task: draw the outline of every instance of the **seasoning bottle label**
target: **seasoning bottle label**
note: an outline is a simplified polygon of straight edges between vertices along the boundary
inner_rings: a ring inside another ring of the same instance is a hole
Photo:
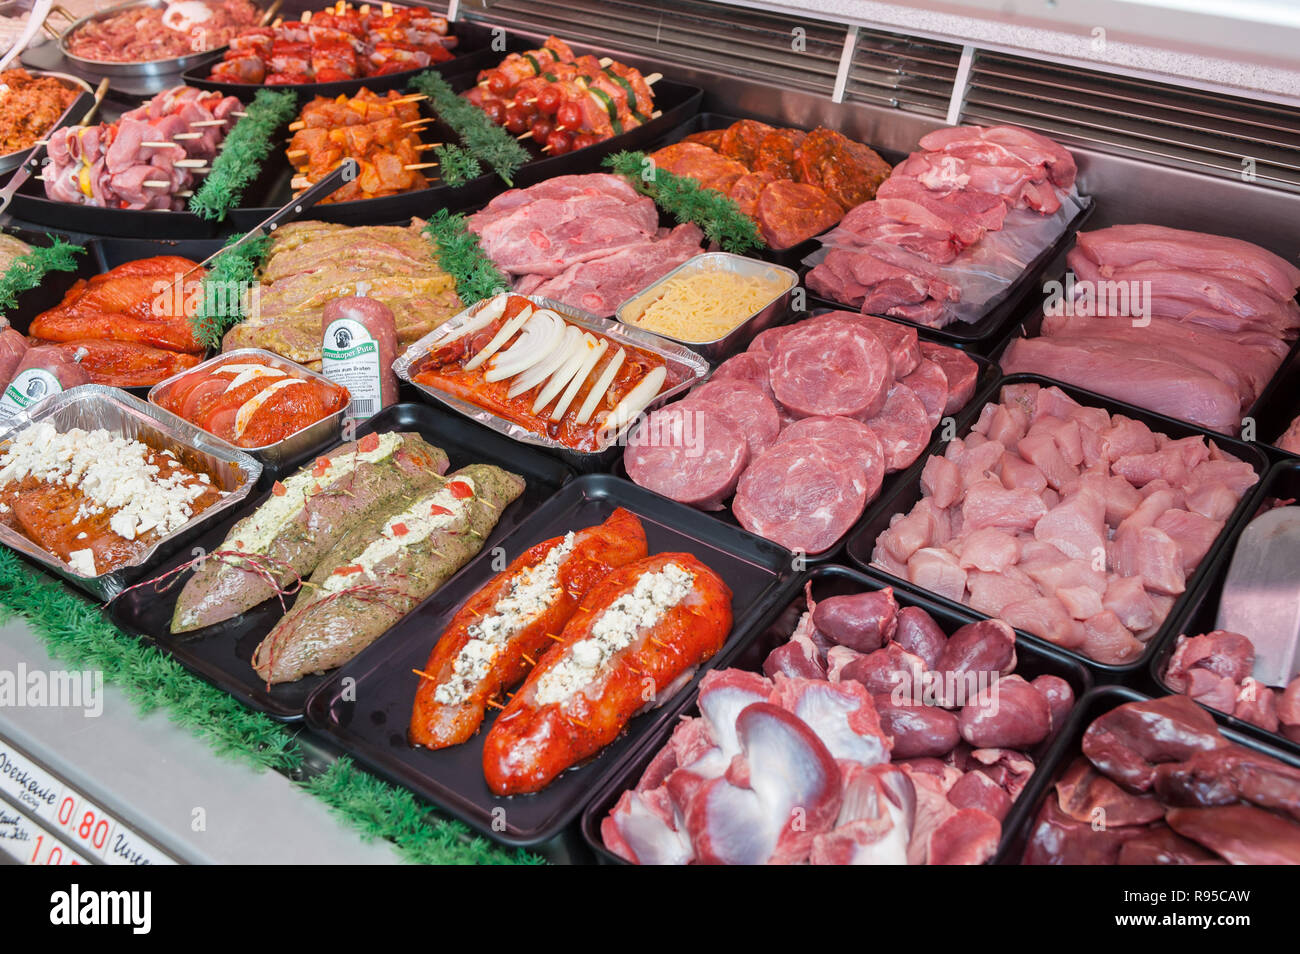
[[[363,324],[350,318],[339,318],[329,324],[324,335],[322,345],[322,375],[347,388],[350,394],[348,416],[358,420],[364,420],[379,412],[382,404],[382,384],[379,345]]]
[[[39,368],[30,368],[21,372],[9,383],[0,399],[0,421],[6,421],[49,397],[61,393],[64,389],[58,378],[49,371]]]

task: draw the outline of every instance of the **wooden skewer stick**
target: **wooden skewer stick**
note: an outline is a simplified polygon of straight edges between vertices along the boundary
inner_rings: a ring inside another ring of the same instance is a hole
[[[301,15],[300,22],[304,24],[309,23],[312,15],[311,11],[303,11]]]
[[[517,140],[523,140],[531,137],[532,133],[531,128],[530,130],[516,137]]]
[[[384,105],[395,105],[423,101],[429,99],[426,94],[409,94],[399,98],[386,101]]]
[[[647,86],[652,86],[663,78],[662,74],[657,72],[643,78]]]
[[[193,169],[198,170],[207,166],[207,160],[201,159],[179,159],[173,163],[176,167]]]
[[[400,128],[414,128],[423,126],[434,121],[432,118],[423,118],[421,119],[401,124]]]
[[[146,187],[159,188],[168,188],[172,185],[170,181],[158,180],[146,180],[141,184]]]
[[[208,120],[192,121],[189,125],[193,127],[208,127],[223,126],[226,124],[226,120],[212,119],[214,120]]]
[[[404,166],[404,169],[408,171],[413,171],[436,167],[440,164],[436,162],[427,162],[425,163],[408,164]]]
[[[198,132],[177,133],[172,137],[174,140],[185,141],[194,140],[202,138],[203,134]],[[222,144],[224,147],[224,140]]]
[[[303,190],[310,187],[311,181],[304,177],[294,177],[291,181],[291,188],[297,191]]]
[[[298,157],[303,157],[309,155],[308,150],[302,149],[295,149],[286,151],[286,155],[291,161]]]
[[[607,67],[614,62],[612,58],[608,57],[602,57],[598,62],[601,67]]]

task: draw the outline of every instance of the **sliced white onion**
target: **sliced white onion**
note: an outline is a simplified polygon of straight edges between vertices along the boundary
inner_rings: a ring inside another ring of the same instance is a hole
[[[508,293],[501,293],[486,302],[477,312],[473,312],[464,323],[452,334],[438,341],[439,346],[448,342],[453,341],[479,330],[485,327],[503,315],[509,298]]]
[[[489,343],[464,366],[465,370],[472,371],[484,363],[510,340],[529,319],[535,310],[529,305],[521,310],[519,314],[507,321]]]
[[[524,326],[518,339],[508,350],[501,352],[491,360],[489,369],[485,374],[485,380],[491,382],[512,377],[525,371],[548,358],[564,339],[566,325],[561,317],[549,309],[538,309]]]
[[[607,339],[601,338],[596,349],[588,354],[569,384],[561,398],[551,413],[550,418],[554,421],[560,420],[573,402],[579,391],[600,359],[607,351],[609,344]]]
[[[582,330],[576,326],[566,324],[561,342],[551,355],[543,361],[524,372],[512,383],[507,396],[513,398],[539,385],[557,371],[574,352],[582,346]]]
[[[588,354],[597,347],[597,340],[588,333],[584,333],[576,347],[562,366],[552,375],[534,403],[532,409],[534,414],[538,414],[554,399],[559,395],[578,371]]]
[[[660,366],[650,372],[626,395],[605,420],[603,427],[612,435],[616,435],[627,423],[635,418],[658,394],[666,378],[666,367]]]
[[[626,357],[626,350],[621,347],[611,359],[592,388],[576,416],[576,424],[583,425],[587,423],[612,384]]]
[[[250,381],[263,377],[286,377],[286,371],[261,365],[253,365],[235,375],[223,393],[227,393],[242,386]]]

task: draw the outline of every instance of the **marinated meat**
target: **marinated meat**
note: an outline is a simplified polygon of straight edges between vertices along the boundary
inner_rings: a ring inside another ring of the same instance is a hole
[[[741,120],[733,124],[724,131],[718,143],[717,150],[722,155],[738,161],[748,169],[754,169],[761,145],[767,136],[776,132],[775,128],[764,123],[752,120]]]
[[[874,198],[878,186],[889,177],[892,167],[869,147],[852,141],[838,132],[819,126],[808,134],[795,150],[794,164],[796,181],[820,187],[844,209],[851,209]]]
[[[823,191],[815,187],[786,180],[778,180],[767,185],[759,195],[755,210],[755,216],[765,241],[774,249],[790,248],[821,233],[836,223],[843,214],[843,209]]]

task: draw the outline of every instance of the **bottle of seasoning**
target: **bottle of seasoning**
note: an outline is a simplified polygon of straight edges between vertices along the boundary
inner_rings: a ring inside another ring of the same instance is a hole
[[[78,349],[70,359],[60,347],[39,346],[27,349],[0,399],[0,423],[6,423],[16,415],[65,390],[90,382],[90,374],[78,363],[89,353],[85,348]]]
[[[353,419],[365,420],[398,400],[398,378],[391,368],[397,356],[396,323],[391,310],[381,301],[362,295],[333,299],[324,308],[322,319],[322,375],[349,389],[351,398],[347,414]]]

